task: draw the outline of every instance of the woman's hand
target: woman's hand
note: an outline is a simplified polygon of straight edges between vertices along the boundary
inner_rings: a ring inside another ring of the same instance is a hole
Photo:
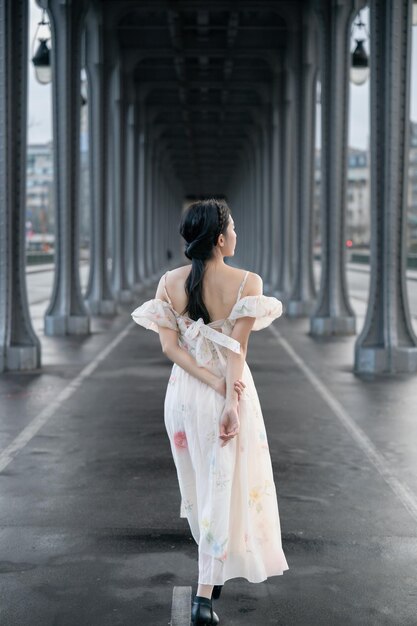
[[[216,382],[214,388],[218,393],[224,397],[226,397],[226,381],[225,377],[220,377]],[[246,386],[242,380],[239,379],[234,382],[234,389],[238,395],[238,402],[244,389]]]
[[[222,440],[221,447],[223,447],[234,437],[239,433],[240,423],[238,413],[238,405],[235,406],[229,406],[225,407],[221,417],[220,426],[220,433],[219,438]]]

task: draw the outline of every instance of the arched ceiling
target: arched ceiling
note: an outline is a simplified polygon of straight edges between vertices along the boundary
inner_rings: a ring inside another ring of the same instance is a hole
[[[270,101],[273,77],[279,66],[282,53],[287,44],[287,27],[284,15],[298,6],[299,2],[257,1],[217,1],[207,2],[191,0],[142,2],[132,0],[118,3],[121,14],[117,21],[118,39],[124,58],[130,59],[135,87],[146,95],[146,109],[150,120],[157,125],[169,151],[171,161],[177,176],[181,179],[188,194],[213,194],[223,193],[254,127]],[[104,5],[116,4],[110,0],[105,0]]]

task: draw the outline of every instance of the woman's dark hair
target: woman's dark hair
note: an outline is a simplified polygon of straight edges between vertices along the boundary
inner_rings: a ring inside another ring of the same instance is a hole
[[[186,242],[184,250],[186,257],[192,261],[192,268],[185,283],[185,289],[188,296],[188,303],[182,314],[187,313],[191,319],[195,320],[202,317],[205,324],[210,323],[210,316],[204,304],[202,294],[202,281],[205,270],[205,261],[213,257],[213,252],[220,234],[225,234],[228,226],[231,213],[226,201],[209,198],[204,200],[195,201],[187,207],[180,220],[179,231]]]

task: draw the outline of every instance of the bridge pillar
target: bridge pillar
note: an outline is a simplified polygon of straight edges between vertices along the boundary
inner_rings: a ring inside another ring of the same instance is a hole
[[[356,340],[354,371],[358,373],[397,372],[415,372],[417,368],[417,339],[412,327],[406,282],[406,240],[405,235],[407,208],[407,189],[410,125],[411,16],[412,2],[408,0],[370,0],[370,7],[371,105],[371,270],[370,295],[363,329]]]
[[[271,190],[271,160],[272,154],[271,150],[272,142],[272,131],[271,104],[269,100],[265,102],[261,126],[262,148],[262,186],[263,190],[262,219],[262,257],[261,261],[260,274],[263,278],[265,291],[268,291],[270,284],[269,263],[272,252],[271,247],[271,221],[272,217]]]
[[[136,252],[137,248],[137,227],[136,184],[137,177],[136,170],[137,162],[136,158],[137,154],[135,143],[135,137],[138,132],[135,101],[135,87],[131,76],[128,77],[125,124],[126,124],[126,143],[125,147],[126,153],[126,161],[124,173],[125,195],[125,232],[126,236],[125,247],[125,258],[127,281],[131,290],[139,287],[139,278],[137,272]]]
[[[281,262],[281,253],[279,241],[279,237],[281,226],[282,205],[281,202],[281,164],[280,141],[281,123],[279,111],[279,96],[281,76],[281,67],[275,67],[272,89],[271,108],[271,121],[272,125],[271,136],[272,145],[271,150],[271,221],[270,226],[271,248],[271,252],[269,256],[269,268],[268,277],[269,292],[273,294],[276,290],[278,286],[279,274],[279,266]]]
[[[87,288],[85,299],[90,313],[94,315],[104,315],[116,313],[116,304],[110,286],[107,262],[108,196],[107,180],[108,152],[108,139],[106,133],[107,107],[108,101],[106,94],[109,87],[108,75],[104,57],[104,44],[103,21],[97,5],[93,5],[88,13],[86,23],[86,69],[89,80],[89,147],[91,190],[91,223],[90,236],[91,246],[89,282]]]
[[[79,271],[79,197],[80,161],[80,82],[81,60],[81,33],[88,6],[86,0],[75,0],[71,2],[62,2],[62,0],[44,0],[38,3],[48,9],[52,28],[52,71],[53,135],[56,225],[55,242],[55,270],[52,296],[44,317],[44,331],[46,335],[81,335],[90,333],[90,319],[81,291]]]
[[[350,24],[361,3],[355,0],[340,0],[336,3],[325,0],[316,0],[315,5],[320,27],[319,33],[321,46],[322,110],[322,176],[321,180],[322,200],[322,267],[320,288],[315,308],[310,317],[310,335],[324,336],[337,335],[351,335],[356,333],[356,318],[349,301],[346,284],[345,243],[346,186],[347,172],[347,147],[350,47]]]
[[[26,287],[26,261],[25,238],[26,204],[27,97],[28,47],[28,0],[0,0],[0,371],[34,369],[41,366],[41,344],[31,324]]]
[[[296,74],[295,80],[297,92],[296,125],[297,131],[295,137],[298,143],[295,194],[295,240],[294,271],[292,289],[286,305],[286,310],[289,317],[298,317],[310,314],[315,303],[315,291],[313,270],[312,235],[314,164],[316,98],[315,97],[315,81],[317,66],[317,52],[315,48],[316,35],[312,13],[303,14],[301,27],[297,34],[297,51]]]
[[[139,100],[138,104],[139,112],[139,125],[138,144],[137,148],[139,153],[138,160],[138,234],[138,274],[141,282],[144,283],[147,278],[147,272],[145,255],[146,239],[146,162],[146,143],[147,139],[146,134],[146,109],[144,101],[144,95],[139,91]]]
[[[281,160],[281,202],[279,247],[280,251],[280,261],[278,267],[278,276],[275,295],[284,302],[291,290],[292,272],[291,253],[292,255],[291,236],[292,231],[291,224],[293,216],[293,195],[294,190],[293,179],[295,165],[294,150],[294,108],[295,104],[294,75],[292,68],[292,59],[294,43],[296,32],[292,29],[290,39],[291,48],[285,51],[283,62],[281,97],[279,102],[280,126],[281,132],[279,137]]]

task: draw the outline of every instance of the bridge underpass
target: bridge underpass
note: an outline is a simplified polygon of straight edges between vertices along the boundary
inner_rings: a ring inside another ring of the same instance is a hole
[[[94,332],[87,337],[45,337],[43,345],[49,361],[42,376],[9,372],[0,378],[0,394],[2,410],[0,468],[2,509],[0,535],[1,568],[0,621],[6,624],[104,625],[117,623],[162,626],[170,622],[173,588],[196,590],[197,549],[185,520],[178,516],[180,500],[175,470],[163,424],[164,389],[171,369],[153,333],[138,329],[130,319],[131,305],[125,303],[119,316],[95,319]],[[337,348],[332,340],[310,341],[307,320],[283,318],[260,333],[253,333],[248,361],[261,399],[279,501],[283,543],[290,570],[257,586],[242,579],[228,580],[216,608],[224,624],[253,626],[257,624],[373,624],[412,624],[415,616],[414,590],[416,561],[417,477],[415,469],[416,393],[414,380],[407,376],[395,382],[384,377],[365,384],[350,373],[349,360],[355,337],[347,337]],[[366,304],[353,301],[359,322],[363,322]],[[156,282],[143,289],[142,299],[152,298],[156,288]]]
[[[226,196],[238,225],[240,245],[233,262],[261,274],[266,292],[282,300],[287,318],[308,318],[311,338],[356,336],[351,362],[354,374],[415,372],[417,368],[417,339],[412,327],[405,277],[405,177],[407,170],[412,0],[370,2],[371,112],[371,283],[364,326],[358,327],[346,284],[345,213],[350,26],[358,10],[366,4],[362,0],[286,2],[277,0],[242,0],[239,5],[221,0],[205,3],[192,0],[142,2],[133,0],[78,0],[67,4],[56,0],[39,0],[51,23],[50,69],[52,74],[56,225],[55,276],[51,297],[43,316],[45,336],[89,335],[92,317],[116,314],[119,303],[136,301],[142,287],[161,274],[170,258],[174,266],[185,262],[177,227],[187,197]],[[32,326],[26,295],[24,230],[27,69],[27,0],[3,1],[1,94],[4,112],[0,152],[11,156],[2,162],[0,207],[2,219],[0,295],[0,371],[42,369],[41,343]],[[89,280],[86,293],[81,292],[78,272],[80,69],[84,66],[88,79],[91,239]],[[318,289],[313,278],[312,225],[316,81],[321,80],[322,123],[321,278]]]
[[[27,294],[23,243],[25,124],[25,63],[3,63],[0,72],[1,123],[14,131],[0,134],[1,154],[13,155],[1,163],[1,232],[0,307],[2,354],[0,367],[2,516],[0,542],[3,566],[0,617],[7,624],[167,624],[171,609],[173,587],[195,586],[195,549],[184,521],[178,518],[178,489],[162,421],[163,393],[170,366],[152,335],[133,327],[129,315],[136,303],[154,296],[157,280],[165,269],[185,263],[177,226],[186,198],[223,194],[228,200],[239,229],[239,250],[232,263],[262,275],[265,292],[283,300],[285,315],[266,332],[252,335],[249,361],[262,401],[278,492],[284,544],[290,568],[287,576],[258,585],[230,580],[218,605],[224,624],[412,624],[415,618],[414,593],[416,497],[415,438],[416,303],[413,272],[405,283],[403,182],[407,156],[403,125],[408,109],[411,2],[371,2],[372,114],[373,243],[369,274],[361,276],[346,264],[344,249],[345,182],[349,24],[363,2],[200,2],[78,1],[69,3],[42,0],[56,33],[52,45],[57,232],[56,266]],[[79,76],[81,65],[88,71],[91,157],[91,263],[80,264],[77,246],[79,174],[78,170]],[[313,262],[311,235],[315,89],[319,76],[322,87],[323,134],[322,263]],[[27,2],[0,0],[3,59],[26,59]]]

